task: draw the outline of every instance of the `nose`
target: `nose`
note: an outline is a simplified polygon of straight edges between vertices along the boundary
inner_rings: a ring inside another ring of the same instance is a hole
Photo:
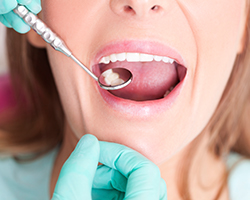
[[[143,18],[157,14],[164,12],[164,5],[162,5],[166,3],[166,0],[110,0],[110,6],[112,11],[117,14],[121,16],[131,16],[139,18]]]

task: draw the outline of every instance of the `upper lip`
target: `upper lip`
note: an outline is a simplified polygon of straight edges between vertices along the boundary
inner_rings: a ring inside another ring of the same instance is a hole
[[[124,53],[122,52],[140,53],[151,54],[153,55],[166,56],[173,59],[179,64],[183,66],[186,66],[183,58],[179,52],[172,47],[169,46],[161,43],[152,41],[132,40],[122,40],[124,41],[119,41],[111,42],[103,46],[96,54],[94,58],[91,63],[91,66],[98,64],[102,57],[112,55],[110,54]]]

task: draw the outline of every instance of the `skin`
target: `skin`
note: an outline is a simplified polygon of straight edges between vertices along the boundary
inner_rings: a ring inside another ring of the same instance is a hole
[[[236,57],[242,50],[245,22],[245,14],[246,0],[208,0],[204,1],[188,0],[142,0],[81,0],[63,1],[56,0],[52,1],[42,0],[42,19],[60,36],[79,59],[89,67],[100,48],[112,41],[121,41],[127,39],[146,41],[154,41],[171,46],[179,52],[183,58],[188,72],[183,89],[172,107],[154,116],[146,115],[139,117],[134,113],[122,114],[111,109],[105,102],[99,93],[96,85],[90,77],[67,57],[55,51],[50,47],[46,45],[52,69],[61,98],[67,121],[65,128],[65,139],[56,161],[51,182],[52,192],[61,167],[81,136],[87,133],[94,134],[100,140],[115,142],[128,146],[141,153],[154,162],[160,167],[162,176],[167,182],[169,199],[179,199],[177,188],[176,172],[180,162],[184,159],[184,152],[193,145],[193,141],[202,131],[215,111],[228,80]],[[223,162],[216,160],[207,150],[208,137],[204,136],[200,139],[198,152],[195,158],[195,165],[201,169],[202,181],[211,182],[218,180],[211,171],[211,167],[218,172],[217,175],[223,173],[225,169]],[[215,187],[204,194],[195,177],[190,184],[195,198],[201,199],[201,194],[211,198],[215,195],[218,188],[215,183]],[[32,44],[40,46],[46,46],[31,32],[28,36]],[[128,5],[132,8],[128,13],[121,9]],[[226,187],[221,199],[228,199]],[[159,5],[159,10],[150,10],[154,5]],[[190,176],[196,177],[195,168],[191,172]],[[199,156],[203,156],[204,160],[199,160]]]

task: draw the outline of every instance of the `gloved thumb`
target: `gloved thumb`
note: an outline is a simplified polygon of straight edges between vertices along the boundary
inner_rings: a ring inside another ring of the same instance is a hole
[[[67,200],[71,199],[78,200],[91,200],[92,183],[94,178],[98,163],[100,151],[99,143],[96,137],[92,135],[84,135],[80,140],[77,145],[75,149],[70,156],[63,166],[60,173],[53,195],[52,200]]]

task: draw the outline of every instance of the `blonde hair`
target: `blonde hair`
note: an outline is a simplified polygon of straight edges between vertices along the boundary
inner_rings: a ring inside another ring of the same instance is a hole
[[[0,120],[0,152],[8,152],[15,155],[21,152],[35,152],[39,154],[46,152],[62,141],[63,137],[64,119],[64,115],[63,111],[47,57],[46,50],[36,48],[29,44],[25,36],[21,35],[10,29],[7,29],[7,45],[10,74],[12,85],[15,92],[16,106],[7,110],[10,117],[6,119],[7,112],[1,113]],[[209,148],[214,155],[219,158],[224,154],[232,150],[238,152],[243,155],[250,157],[250,124],[247,119],[250,119],[250,55],[249,36],[250,19],[248,14],[247,21],[247,27],[244,51],[237,58],[229,81],[216,111],[208,124],[205,128],[204,132],[209,132],[210,138]],[[188,187],[188,173],[192,160],[192,156],[195,152],[195,148],[199,145],[197,141],[196,144],[188,153],[190,155],[184,166],[180,189],[180,193],[183,199],[191,200]],[[220,190],[216,198],[220,195]]]

